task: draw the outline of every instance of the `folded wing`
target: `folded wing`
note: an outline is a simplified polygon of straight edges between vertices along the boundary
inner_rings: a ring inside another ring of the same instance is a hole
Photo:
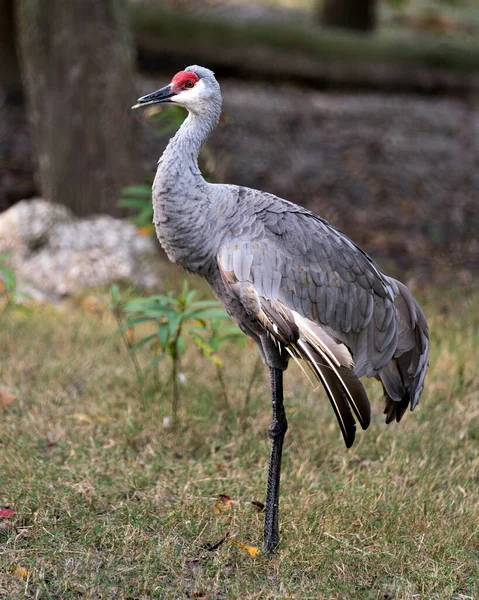
[[[410,292],[404,285],[384,275],[367,255],[343,234],[312,213],[289,203],[278,200],[251,215],[255,227],[246,221],[234,230],[235,235],[221,246],[218,255],[218,264],[226,285],[233,289],[240,299],[247,289],[249,311],[254,310],[258,320],[271,337],[294,357],[304,359],[322,383],[331,402],[347,446],[354,440],[355,415],[363,429],[368,426],[370,418],[369,402],[363,387],[358,378],[364,375],[382,380],[386,398],[387,422],[400,419],[407,407],[415,408],[423,387],[428,358],[428,338],[427,325],[422,311]],[[256,302],[250,302],[253,293]]]

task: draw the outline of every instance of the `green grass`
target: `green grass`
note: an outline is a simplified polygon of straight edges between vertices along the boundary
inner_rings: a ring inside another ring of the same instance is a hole
[[[237,542],[260,546],[263,516],[251,502],[264,501],[268,446],[269,400],[266,375],[257,384],[250,405],[243,405],[248,376],[255,363],[255,350],[232,346],[226,349],[231,407],[225,407],[213,367],[192,350],[184,362],[182,426],[176,433],[162,425],[170,412],[169,391],[139,390],[134,372],[108,315],[91,315],[74,308],[36,308],[31,316],[4,316],[0,324],[0,392],[14,394],[18,398],[0,410],[0,507],[12,506],[18,514],[0,527],[0,598],[63,599],[251,598],[443,600],[479,598],[479,377],[479,295],[433,293],[423,301],[431,326],[432,355],[427,387],[418,410],[396,425],[384,426],[379,385],[367,384],[374,407],[370,430],[359,433],[353,449],[345,451],[333,414],[322,392],[314,392],[294,365],[286,374],[288,425],[281,497],[281,545],[274,559],[254,558],[226,541],[215,551],[205,550],[204,544],[217,542],[227,530]],[[232,508],[216,514],[214,510],[219,493],[233,498]]]

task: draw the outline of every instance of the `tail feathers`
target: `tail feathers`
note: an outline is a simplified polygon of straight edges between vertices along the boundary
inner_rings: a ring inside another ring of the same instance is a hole
[[[352,411],[356,416],[362,428],[366,429],[370,422],[370,404],[363,386],[352,370],[342,366],[334,367],[328,355],[323,353],[320,349],[314,348],[306,341],[300,338],[297,343],[297,348],[302,357],[309,365],[325,389],[339,424],[347,448],[353,444],[356,431],[356,423]]]
[[[408,407],[412,410],[417,406],[423,388],[428,365],[429,353],[429,340],[427,323],[421,308],[408,289],[402,284],[396,281],[399,293],[395,300],[395,304],[398,320],[399,334],[398,347],[395,355],[377,375],[383,385],[386,403],[385,410],[387,424],[395,420],[399,422]]]
[[[410,400],[408,393],[403,400],[397,401],[392,400],[387,394],[385,390],[385,397],[386,405],[384,410],[384,414],[386,414],[386,424],[390,424],[391,422],[395,420],[399,422],[406,411],[409,405]]]
[[[410,399],[408,391],[404,388],[404,382],[398,367],[397,361],[393,358],[380,372],[377,377],[382,383],[386,405],[383,413],[386,414],[386,423],[388,424],[395,420],[399,422],[404,414],[409,405]]]
[[[384,412],[386,415],[386,424],[395,420],[399,422],[409,406],[413,410],[417,405],[424,386],[424,381],[427,369],[427,356],[419,355],[417,348],[413,349],[403,354],[397,358],[394,358],[379,372],[378,377],[382,382],[386,404]],[[416,366],[421,363],[420,369]]]

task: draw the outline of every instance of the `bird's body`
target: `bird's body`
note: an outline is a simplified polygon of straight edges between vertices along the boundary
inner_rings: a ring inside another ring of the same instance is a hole
[[[139,100],[140,104],[162,101],[177,102],[189,109],[189,116],[168,146],[160,160],[153,188],[154,221],[158,237],[169,258],[191,272],[205,277],[232,320],[256,342],[266,365],[271,369],[273,398],[272,450],[267,500],[272,504],[265,528],[265,549],[271,553],[277,545],[277,498],[279,490],[279,465],[286,420],[282,403],[282,374],[291,358],[305,360],[324,387],[337,417],[346,445],[352,445],[355,434],[355,417],[364,429],[369,425],[370,413],[369,402],[359,377],[363,376],[380,378],[385,392],[387,421],[399,420],[408,406],[415,408],[423,388],[428,359],[428,331],[423,313],[409,290],[401,283],[383,274],[370,258],[348,238],[320,217],[304,208],[265,192],[234,185],[209,184],[202,176],[197,161],[199,150],[217,124],[221,111],[221,92],[212,72],[194,65],[176,75],[169,86]]]

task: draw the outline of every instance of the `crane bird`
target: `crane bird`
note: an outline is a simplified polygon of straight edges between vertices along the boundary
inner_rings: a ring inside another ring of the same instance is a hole
[[[160,158],[152,190],[154,221],[158,238],[170,260],[205,278],[231,318],[257,344],[264,363],[270,370],[272,401],[272,420],[268,431],[271,445],[266,500],[263,551],[271,556],[279,542],[278,516],[281,456],[287,422],[283,400],[283,373],[291,358],[305,361],[324,388],[338,421],[345,444],[349,448],[355,439],[356,419],[364,430],[370,424],[370,403],[359,377],[375,377],[381,381],[384,390],[386,422],[399,421],[408,407],[413,410],[418,403],[424,385],[429,353],[428,327],[420,306],[406,286],[383,273],[370,257],[341,232],[313,212],[269,193],[235,185],[209,183],[202,177],[197,160],[200,149],[219,122],[222,106],[220,87],[211,70],[194,64],[176,74],[168,85],[139,99],[133,108],[160,103],[176,104],[188,109],[188,116]]]

